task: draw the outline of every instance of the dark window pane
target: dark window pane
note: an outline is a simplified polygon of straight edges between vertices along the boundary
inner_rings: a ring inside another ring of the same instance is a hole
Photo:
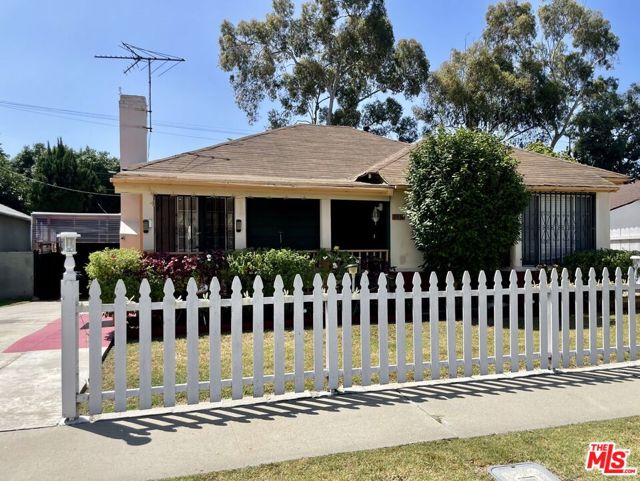
[[[552,264],[562,263],[564,256],[578,250],[592,249],[595,245],[595,195],[587,193],[550,193],[533,193],[528,207],[524,209],[522,228],[522,249],[524,265]]]

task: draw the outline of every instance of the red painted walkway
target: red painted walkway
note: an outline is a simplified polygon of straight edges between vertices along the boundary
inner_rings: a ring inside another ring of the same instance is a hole
[[[51,322],[39,330],[20,339],[3,351],[5,353],[14,353],[44,350],[59,350],[61,347],[61,318]],[[89,338],[88,314],[81,314],[79,320],[79,348],[88,348]],[[102,330],[102,346],[107,347],[111,341],[114,330],[112,318],[103,317]]]

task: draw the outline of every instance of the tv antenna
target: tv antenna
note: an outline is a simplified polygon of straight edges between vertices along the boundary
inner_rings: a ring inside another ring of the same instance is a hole
[[[126,51],[127,55],[95,55],[94,58],[103,59],[126,60],[133,61],[124,71],[124,74],[128,74],[132,69],[136,68],[140,70],[146,67],[148,80],[148,107],[149,123],[148,130],[152,132],[152,119],[151,96],[152,75],[159,70],[169,64],[165,69],[158,74],[158,77],[162,76],[181,62],[186,60],[180,57],[163,53],[153,51],[134,46],[122,41],[120,47]]]

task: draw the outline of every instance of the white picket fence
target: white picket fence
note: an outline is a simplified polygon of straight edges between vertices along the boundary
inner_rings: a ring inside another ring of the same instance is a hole
[[[631,267],[625,281],[619,268],[611,280],[606,268],[599,283],[592,268],[585,284],[579,271],[573,284],[568,273],[552,271],[549,280],[543,270],[536,285],[529,270],[524,274],[524,287],[518,287],[516,271],[510,272],[509,287],[503,287],[501,272],[495,272],[491,289],[482,271],[475,286],[466,272],[458,289],[451,274],[447,274],[445,290],[439,290],[437,276],[432,273],[425,290],[417,273],[411,286],[406,290],[401,273],[395,279],[395,291],[389,291],[385,274],[379,277],[377,290],[371,292],[367,275],[361,277],[358,290],[352,293],[351,278],[345,274],[339,287],[332,274],[325,285],[316,275],[311,295],[304,293],[300,275],[295,278],[293,294],[285,292],[281,276],[276,277],[273,296],[263,296],[263,282],[258,276],[253,284],[253,296],[249,298],[238,277],[233,280],[230,298],[221,298],[218,279],[212,279],[208,298],[198,298],[196,281],[189,280],[186,300],[176,300],[172,280],[165,281],[163,302],[151,301],[149,282],[141,281],[138,302],[129,302],[123,281],[117,282],[114,304],[102,303],[99,283],[91,283],[89,302],[77,302],[77,280],[63,280],[63,417],[74,418],[78,416],[78,403],[88,401],[89,414],[101,414],[105,400],[113,400],[115,412],[126,411],[128,398],[137,398],[137,409],[151,409],[153,395],[161,395],[163,406],[175,406],[177,393],[186,393],[187,404],[199,404],[203,390],[208,392],[207,401],[221,401],[224,389],[230,388],[232,400],[243,398],[246,386],[251,386],[253,397],[262,397],[268,384],[276,396],[285,394],[287,383],[295,393],[305,392],[305,380],[313,380],[313,391],[334,390],[358,384],[423,381],[426,373],[431,379],[490,374],[512,371],[568,367],[573,358],[575,365],[607,363],[637,360],[638,344],[636,325],[636,281]],[[115,324],[115,382],[113,390],[103,390],[101,331],[104,312],[113,312]],[[77,315],[85,310],[89,312],[89,381],[87,391],[79,392]],[[137,311],[139,320],[139,386],[127,386],[127,316]],[[152,384],[152,311],[162,311],[163,333],[162,385]],[[186,383],[176,383],[176,311],[186,310]],[[229,378],[222,377],[222,310],[230,309],[231,370]],[[243,314],[251,313],[252,356],[253,373],[249,376],[243,374]],[[273,369],[265,373],[265,305],[273,305]],[[203,380],[199,377],[200,336],[208,336],[209,371]],[[293,304],[293,344],[285,343],[285,307]],[[372,307],[377,309],[377,365],[372,365]],[[304,314],[308,308],[312,309],[312,345],[305,345]],[[447,352],[441,356],[439,323],[443,311]],[[354,345],[352,314],[359,312],[359,345]],[[208,332],[199,332],[198,315],[208,309]],[[312,349],[314,368],[306,370],[304,352]],[[395,329],[395,357],[390,359],[390,329]],[[287,372],[285,357],[292,349],[294,370]],[[509,326],[509,337],[503,341],[503,326]],[[575,341],[570,340],[572,318],[575,329]],[[423,346],[423,328],[430,342]],[[353,361],[358,351],[361,362],[355,366]],[[471,341],[476,330],[477,348]],[[462,357],[456,353],[461,340]],[[389,319],[389,306],[396,313]],[[518,330],[521,311],[524,321]],[[494,342],[488,343],[491,328]]]

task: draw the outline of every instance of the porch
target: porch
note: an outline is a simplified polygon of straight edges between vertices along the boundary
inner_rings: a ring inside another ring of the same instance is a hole
[[[153,200],[153,219],[144,219],[145,236],[153,235],[153,251],[166,253],[185,254],[201,253],[216,250],[229,250],[249,248],[287,248],[306,251],[335,248],[352,253],[359,261],[374,259],[388,263],[390,259],[390,203],[388,197],[381,200],[361,199],[363,200],[253,197],[234,196],[169,195],[154,195]]]

